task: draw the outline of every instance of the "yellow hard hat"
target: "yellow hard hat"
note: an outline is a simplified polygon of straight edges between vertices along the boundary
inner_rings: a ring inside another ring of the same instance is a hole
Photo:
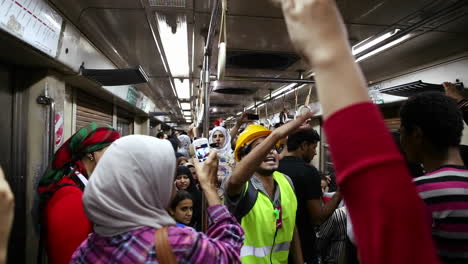
[[[236,144],[234,154],[235,159],[239,162],[241,158],[240,155],[240,150],[245,146],[249,144],[256,139],[262,137],[266,137],[273,132],[264,127],[260,125],[250,125],[245,128],[245,129],[239,136],[236,142]]]

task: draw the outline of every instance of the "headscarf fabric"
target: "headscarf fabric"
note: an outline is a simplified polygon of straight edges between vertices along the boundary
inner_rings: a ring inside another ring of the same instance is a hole
[[[59,181],[63,178],[71,175],[77,172],[88,178],[87,172],[81,160],[87,153],[91,153],[102,149],[108,146],[114,141],[121,137],[120,136],[119,132],[110,126],[101,126],[93,122],[80,129],[63,144],[56,152],[52,161],[47,170],[41,178],[39,182],[39,187],[38,192],[42,201],[53,192],[58,186]]]
[[[149,227],[158,228],[169,225],[175,225],[175,222],[166,210],[169,205],[173,188],[173,184],[176,162],[173,149],[169,141],[142,135],[130,135],[115,141],[107,150],[96,167],[84,192],[83,201],[85,212],[89,219],[94,225],[94,231],[101,236],[110,237],[143,227]]]
[[[230,154],[232,153],[231,142],[231,137],[227,130],[223,127],[219,126],[212,129],[209,136],[209,142],[210,144],[214,143],[213,136],[216,131],[219,131],[224,135],[225,141],[223,146],[219,146],[218,148],[214,148],[216,152],[220,153],[221,154]]]
[[[188,158],[190,157],[189,153],[189,149],[191,144],[191,140],[189,136],[187,135],[181,135],[177,137],[180,142],[180,147],[178,148],[178,152],[184,155],[184,156]]]

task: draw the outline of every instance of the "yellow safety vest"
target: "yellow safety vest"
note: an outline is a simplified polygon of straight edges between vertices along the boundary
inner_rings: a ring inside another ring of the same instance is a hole
[[[241,220],[241,225],[245,232],[245,239],[244,244],[241,250],[241,259],[242,263],[254,264],[269,263],[271,258],[273,264],[287,264],[289,251],[294,232],[297,206],[297,200],[294,192],[289,182],[281,172],[273,172],[273,178],[277,183],[280,191],[280,195],[282,219],[282,227],[277,230],[277,222],[278,214],[277,209],[275,213],[274,205],[268,196],[259,191],[257,198],[253,207]],[[247,191],[248,185],[245,186]]]

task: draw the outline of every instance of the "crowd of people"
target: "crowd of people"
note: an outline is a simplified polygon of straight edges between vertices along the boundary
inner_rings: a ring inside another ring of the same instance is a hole
[[[312,164],[321,137],[308,123],[315,113],[307,113],[271,130],[259,124],[251,123],[244,114],[230,131],[221,126],[214,127],[207,136],[212,149],[204,163],[194,157],[192,143],[197,135],[190,131],[168,136],[161,132],[156,137],[137,135],[121,137],[115,129],[93,123],[79,130],[60,147],[40,181],[38,192],[40,198],[39,215],[40,231],[51,264],[118,263],[377,263],[468,263],[468,171],[461,145],[463,119],[468,124],[468,102],[452,83],[444,83],[445,93],[423,93],[408,99],[400,109],[401,126],[398,138],[392,137],[378,108],[370,101],[364,78],[350,50],[344,23],[335,2],[331,0],[281,0],[282,9],[292,44],[314,70],[319,100],[323,108],[324,129],[334,164],[335,175],[324,175]],[[0,261],[4,261],[12,217],[13,197],[0,169]],[[330,182],[337,182],[338,190],[330,189]]]

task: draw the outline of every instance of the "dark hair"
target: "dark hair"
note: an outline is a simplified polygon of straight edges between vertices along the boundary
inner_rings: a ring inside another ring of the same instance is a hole
[[[184,190],[178,190],[174,198],[172,200],[170,204],[170,208],[174,210],[180,202],[186,199],[192,200],[193,202],[193,198],[192,195],[188,192]]]
[[[187,175],[190,181],[190,183],[186,190],[190,193],[197,192],[198,190],[196,186],[196,183],[191,172],[189,168],[185,166],[178,166],[176,172],[176,177],[180,175]]]
[[[164,138],[164,132],[158,132],[156,136],[157,138],[162,139]]]
[[[462,112],[458,109],[456,101],[440,93],[434,92],[429,92],[417,95],[410,98],[403,104],[400,110],[401,124],[408,133],[412,133],[416,127],[420,128],[423,134],[438,151],[445,151],[450,147],[459,145],[462,137],[463,125]]]
[[[320,141],[320,137],[318,133],[312,128],[306,128],[298,131],[288,136],[287,143],[287,147],[288,151],[293,151],[297,150],[300,146],[302,143],[306,142],[310,144],[316,143]]]

